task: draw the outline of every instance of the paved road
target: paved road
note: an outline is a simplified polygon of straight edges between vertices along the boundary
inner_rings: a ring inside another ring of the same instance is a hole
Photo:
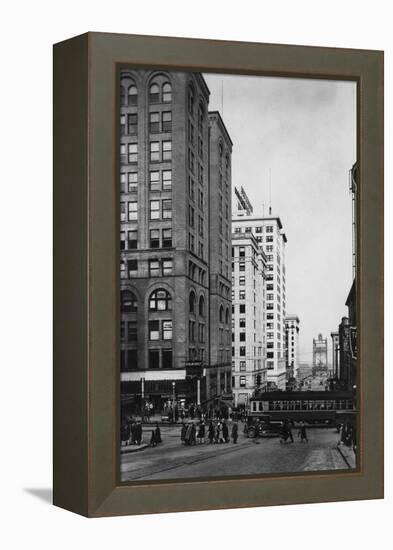
[[[162,430],[163,444],[155,448],[149,448],[140,452],[122,455],[121,460],[121,477],[123,481],[139,480],[178,479],[194,477],[214,477],[226,475],[242,475],[272,473],[281,473],[346,469],[348,468],[336,447],[338,436],[335,430],[325,428],[308,430],[309,443],[300,443],[296,437],[297,433],[294,429],[295,443],[281,444],[278,438],[255,440],[247,439],[242,433],[236,446],[232,443],[211,445],[207,444],[187,447],[180,444],[179,427],[164,427]]]

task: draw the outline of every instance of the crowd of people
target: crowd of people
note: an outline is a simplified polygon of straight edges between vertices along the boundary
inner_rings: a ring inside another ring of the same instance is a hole
[[[229,434],[229,428],[225,419],[215,421],[211,420],[207,422],[203,419],[201,419],[197,426],[192,420],[188,422],[184,421],[182,423],[180,436],[182,444],[187,445],[205,444],[205,442],[212,444],[229,443],[231,438],[234,444],[236,444],[238,439],[238,425],[236,421],[233,422],[231,426],[231,434]]]

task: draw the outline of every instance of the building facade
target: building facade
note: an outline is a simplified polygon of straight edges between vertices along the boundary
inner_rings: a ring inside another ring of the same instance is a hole
[[[328,351],[327,338],[323,338],[322,334],[319,334],[317,339],[313,338],[313,374],[316,375],[322,372],[328,372]]]
[[[209,215],[209,289],[210,311],[209,325],[210,333],[210,348],[209,367],[206,372],[207,380],[208,398],[217,395],[231,399],[231,325],[231,216],[231,164],[232,142],[220,114],[216,111],[208,113],[209,125]]]
[[[233,233],[232,238],[232,375],[233,379],[232,386],[235,407],[247,407],[250,398],[256,390],[267,391],[267,371],[265,361],[265,348],[266,344],[264,328],[266,258],[252,233]]]
[[[299,366],[299,336],[300,324],[299,317],[295,314],[290,314],[285,317],[286,349],[286,358],[287,380],[293,378],[297,378]]]
[[[244,190],[237,191],[236,198],[237,209],[232,216],[233,231],[234,235],[252,234],[266,257],[266,271],[265,280],[266,300],[264,326],[263,330],[266,336],[266,363],[268,384],[270,388],[276,388],[285,390],[287,376],[286,369],[285,346],[286,289],[285,247],[287,241],[280,218],[269,213],[268,217],[259,217],[253,214],[244,198]]]
[[[331,332],[332,346],[332,371],[331,376],[337,379],[339,378],[339,333],[337,332]]]
[[[203,402],[210,398],[206,377],[207,370],[216,373],[216,363],[211,364],[211,335],[210,258],[210,174],[215,181],[215,167],[210,168],[210,139],[208,107],[209,91],[201,74],[157,71],[123,70],[120,76],[120,225],[121,328],[120,335],[121,393],[128,405],[139,408],[148,400],[155,409],[161,409],[167,402],[173,405]],[[230,281],[226,291],[230,297]],[[230,326],[230,311],[226,326]],[[215,393],[221,393],[219,384]]]

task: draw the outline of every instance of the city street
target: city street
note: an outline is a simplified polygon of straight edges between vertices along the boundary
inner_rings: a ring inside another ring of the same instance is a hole
[[[294,443],[280,444],[279,438],[263,439],[247,439],[242,432],[242,424],[239,423],[240,438],[236,446],[232,442],[225,444],[203,444],[190,447],[180,444],[180,426],[161,426],[163,443],[156,447],[144,449],[139,452],[121,454],[121,481],[143,480],[174,479],[230,475],[240,475],[349,469],[336,447],[339,436],[333,428],[317,428],[308,430],[309,443],[301,443],[297,437],[297,429],[293,430]],[[149,439],[150,427],[144,426],[144,438]]]

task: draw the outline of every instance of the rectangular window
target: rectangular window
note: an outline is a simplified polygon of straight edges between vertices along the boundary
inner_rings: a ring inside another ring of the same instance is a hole
[[[245,328],[246,326],[246,319],[244,318],[240,318],[239,321],[239,327],[241,328]]]
[[[246,387],[246,377],[244,376],[240,376],[239,379],[240,387],[242,388]]]
[[[239,335],[239,341],[244,342],[246,341],[246,334],[243,332],[242,331]]]
[[[163,349],[162,352],[162,368],[164,369],[168,369],[172,368],[172,349]]]
[[[159,369],[159,350],[149,350],[149,368],[152,369]]]
[[[128,220],[131,221],[137,221],[138,217],[138,203],[135,201],[128,203]]]
[[[124,114],[120,116],[120,133],[121,135],[125,135],[126,120],[126,116]]]
[[[239,348],[239,352],[240,356],[246,356],[246,348],[245,346],[242,346]]]
[[[239,307],[239,313],[243,314],[246,313],[246,305],[244,304],[240,304]]]
[[[136,249],[137,247],[137,230],[132,230],[128,231],[128,249]]]
[[[158,229],[151,229],[150,232],[150,248],[160,248],[160,230]]]
[[[126,173],[122,172],[120,175],[120,189],[121,193],[125,193],[126,191]]]
[[[127,350],[127,355],[128,367],[128,371],[137,369],[138,365],[137,356],[137,351],[136,349],[134,350]]]
[[[125,144],[121,144],[120,147],[120,161],[121,163],[125,163],[126,161],[126,146]]]
[[[189,147],[188,152],[188,165],[189,169],[193,174],[194,172],[194,154],[193,152]]]
[[[240,361],[240,371],[246,371],[246,361]]]
[[[125,322],[123,321],[121,321],[120,326],[120,339],[123,340],[125,339]]]
[[[153,162],[159,162],[160,160],[160,149],[158,140],[153,142],[150,142],[150,161]]]
[[[151,202],[150,200],[150,218],[151,220],[160,219],[160,201],[156,200],[152,200]]]
[[[138,261],[133,259],[134,260],[128,260],[127,263],[128,273],[130,277],[131,274],[135,274],[136,271],[137,273],[138,267]]]
[[[245,290],[240,290],[239,293],[239,298],[240,300],[244,300],[246,298],[246,294]]]
[[[159,260],[149,260],[149,276],[152,277],[156,277],[160,276],[160,264]]]
[[[125,249],[126,233],[125,231],[121,231],[120,234],[120,250],[124,250]]]
[[[163,321],[162,322],[162,339],[165,340],[172,340],[172,321],[170,320],[165,320]]]
[[[136,172],[129,172],[128,175],[128,193],[137,192],[138,180],[138,173]]]
[[[172,200],[170,199],[164,199],[162,202],[162,218],[165,219],[171,219],[172,217]]]
[[[245,286],[245,276],[239,276],[239,286]]]
[[[137,114],[135,113],[131,114],[128,114],[128,134],[131,135],[136,135],[137,133]]]
[[[149,176],[150,187],[150,191],[159,191],[161,190],[160,183],[160,172],[157,170],[153,171],[150,171]]]
[[[172,259],[163,259],[162,262],[162,270],[163,276],[167,276],[172,274],[173,268],[173,263]]]
[[[162,132],[167,132],[165,133],[171,132],[172,128],[172,112],[170,111],[165,111],[163,112],[162,113]]]
[[[240,262],[239,265],[239,271],[245,271],[245,264],[244,262]]]
[[[189,212],[189,225],[192,227],[194,227],[194,209],[190,204],[188,208]]]
[[[137,163],[138,157],[138,144],[136,143],[129,143],[128,146],[128,162],[131,163]]]
[[[163,170],[162,173],[162,186],[163,190],[171,190],[172,186],[172,170]]]
[[[127,338],[129,342],[136,341],[137,341],[137,325],[136,321],[131,321],[127,323]]]
[[[172,229],[163,229],[162,232],[162,247],[164,248],[168,248],[172,247]]]
[[[160,124],[160,116],[158,112],[150,112],[149,115],[149,129],[150,133],[158,133],[160,130],[159,126]]]
[[[162,160],[165,161],[171,161],[172,157],[172,141],[163,141],[162,144]]]
[[[153,321],[149,321],[149,340],[154,341],[156,341],[160,339],[159,322],[158,320],[151,320]]]
[[[244,258],[245,256],[245,247],[239,247],[239,256],[240,258]]]

